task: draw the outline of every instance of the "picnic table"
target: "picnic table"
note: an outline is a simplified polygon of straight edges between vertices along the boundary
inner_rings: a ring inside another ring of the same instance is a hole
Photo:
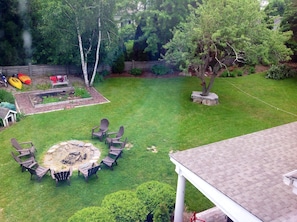
[[[69,83],[67,75],[56,75],[54,76],[50,76],[50,79],[51,83],[53,89],[55,86],[66,85],[67,85],[68,87]]]

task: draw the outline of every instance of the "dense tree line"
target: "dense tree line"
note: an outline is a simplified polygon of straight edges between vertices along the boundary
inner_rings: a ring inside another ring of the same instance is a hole
[[[7,0],[5,1],[1,0],[0,3],[0,65],[7,65],[24,64],[25,51],[23,45],[22,31],[24,27],[20,14],[18,11],[18,2],[14,0]]]
[[[2,33],[6,33],[1,38],[3,57],[7,59],[1,61],[1,65],[16,65],[25,64],[29,59],[32,63],[53,64],[57,64],[80,63],[80,56],[77,52],[78,44],[76,39],[71,32],[76,33],[74,27],[70,27],[71,21],[75,20],[69,13],[65,12],[67,5],[75,3],[69,0],[58,1],[50,0],[43,1],[39,0],[24,1],[22,12],[19,1],[15,0],[1,1],[1,25]],[[105,5],[100,15],[102,20],[109,21],[108,28],[101,27],[103,33],[109,32],[110,36],[104,38],[106,39],[113,37],[119,47],[111,48],[107,43],[110,39],[104,42],[100,52],[102,59],[107,58],[104,62],[114,61],[112,55],[116,56],[122,54],[117,51],[125,51],[124,43],[131,39],[134,43],[133,46],[134,52],[131,57],[136,60],[147,60],[158,59],[164,51],[163,45],[171,39],[173,34],[169,31],[174,28],[179,22],[183,21],[188,13],[188,4],[194,5],[195,1],[186,0],[162,1],[111,1],[107,4],[102,1],[99,0],[95,1],[91,1],[93,5]],[[89,13],[93,7],[83,7],[91,3],[84,3],[79,1],[76,5],[76,15],[80,15],[80,21],[84,20],[91,25],[96,19],[93,13]],[[30,34],[31,40],[30,48],[24,48],[24,40],[22,37],[24,31]],[[119,31],[112,26],[120,21],[114,21],[115,15],[120,15],[122,25]],[[89,61],[94,61],[95,55],[93,49],[90,53]],[[92,35],[97,30],[93,29],[92,31],[82,30],[88,36],[87,32]],[[83,41],[88,42],[90,37],[86,37]],[[133,21],[128,24],[124,23],[125,20]],[[112,50],[111,56],[106,54]],[[92,19],[89,14],[93,14]]]
[[[94,76],[94,68],[100,63],[112,65],[115,61],[121,61],[124,54],[126,59],[143,60],[156,60],[165,55],[168,49],[168,42],[174,38],[174,30],[182,24],[190,26],[190,18],[200,23],[201,19],[192,17],[193,10],[206,3],[196,0],[121,0],[115,0],[111,1],[101,0],[76,1],[72,0],[35,0],[27,1],[8,0],[0,2],[0,65],[21,65],[30,62],[37,64],[81,64],[87,85],[92,84]],[[296,17],[297,7],[293,0],[272,0],[265,11],[268,17],[280,15],[282,18],[281,31],[293,30],[294,34],[286,44],[296,51]],[[219,2],[215,2],[209,10],[209,14],[221,10]],[[226,24],[232,25],[228,19],[220,18],[224,23],[225,31],[229,30]],[[243,21],[250,18],[241,17]],[[117,16],[121,20],[114,20]],[[186,64],[186,59],[182,62]]]
[[[291,59],[295,62],[297,62],[297,2],[293,0],[287,0],[285,6],[285,10],[282,18],[281,27],[283,31],[287,31],[291,30],[293,33],[292,37],[291,38],[287,43],[288,47],[289,47],[293,50],[294,54]]]

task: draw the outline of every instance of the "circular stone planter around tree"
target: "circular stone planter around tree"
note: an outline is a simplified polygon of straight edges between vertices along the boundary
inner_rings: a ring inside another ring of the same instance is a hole
[[[193,91],[191,97],[193,102],[199,103],[204,105],[208,105],[210,106],[219,104],[219,97],[214,93],[209,93],[209,95],[207,96],[201,96],[202,92],[198,91]]]

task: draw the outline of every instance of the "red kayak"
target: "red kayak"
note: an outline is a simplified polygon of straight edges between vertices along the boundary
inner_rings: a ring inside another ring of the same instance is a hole
[[[27,75],[22,73],[18,73],[17,76],[20,81],[25,84],[30,85],[31,83],[31,78]]]

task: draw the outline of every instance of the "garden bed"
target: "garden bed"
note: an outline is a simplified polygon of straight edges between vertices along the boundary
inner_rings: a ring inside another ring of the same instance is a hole
[[[61,88],[57,89],[45,90],[40,92],[36,92],[32,93],[29,95],[30,101],[33,107],[40,107],[49,106],[57,104],[64,104],[76,102],[84,100],[91,100],[92,98],[91,96],[87,98],[82,98],[82,97],[75,94],[75,89],[72,87],[68,87],[66,88]]]
[[[91,97],[90,98],[82,99],[75,99],[70,101],[62,102],[58,102],[38,105],[34,107],[31,102],[30,99],[30,95],[31,95],[38,92],[40,93],[45,91],[43,90],[29,92],[17,93],[13,96],[15,96],[15,102],[17,107],[17,111],[25,115],[30,115],[40,113],[50,112],[60,110],[69,109],[77,107],[88,106],[92,105],[108,103],[109,101],[92,87],[90,87],[86,89],[90,93]],[[60,89],[54,89],[57,90],[62,90]]]

